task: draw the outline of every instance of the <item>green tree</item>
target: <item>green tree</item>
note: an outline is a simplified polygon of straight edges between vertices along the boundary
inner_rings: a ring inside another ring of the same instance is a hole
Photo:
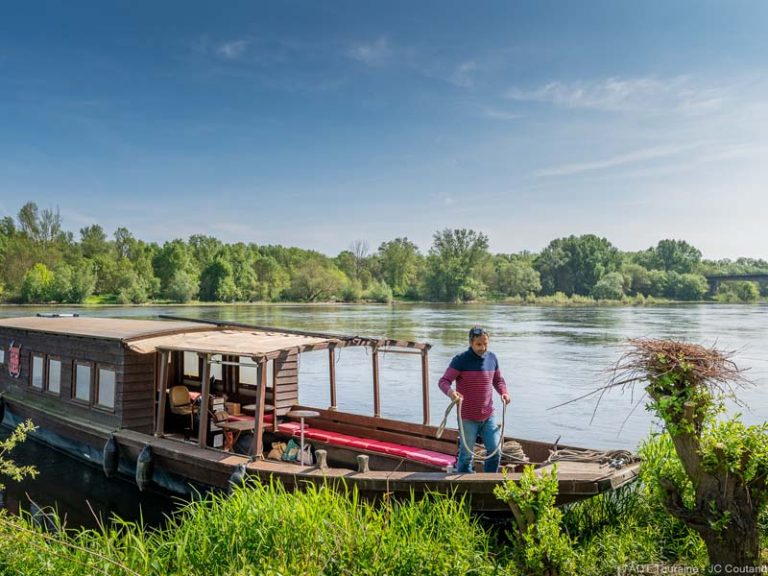
[[[729,356],[717,350],[683,342],[645,339],[630,340],[630,349],[617,363],[613,380],[609,385],[625,388],[642,382],[649,401],[647,406],[665,425],[675,456],[663,458],[663,466],[652,471],[657,496],[671,514],[699,533],[707,548],[711,570],[716,573],[729,566],[733,572],[753,573],[760,562],[760,516],[768,503],[768,449],[768,424],[745,426],[738,417],[723,421],[717,417],[724,411],[724,396],[745,380]]]
[[[290,285],[290,277],[288,273],[277,261],[273,256],[260,256],[254,265],[257,279],[254,289],[254,297],[259,300],[275,300],[279,299],[281,295]]]
[[[473,293],[477,293],[479,288],[474,277],[475,268],[485,259],[489,257],[487,235],[468,229],[446,229],[433,235],[433,244],[428,254],[425,286],[427,294],[430,299],[441,301],[455,301],[469,299]]]
[[[499,255],[494,260],[494,277],[489,283],[493,291],[504,296],[526,296],[530,294],[535,294],[541,291],[542,286],[539,272],[534,269],[530,259],[513,255]]]
[[[38,242],[44,245],[60,239],[62,234],[60,213],[57,207],[55,211],[52,209],[43,209],[41,213],[36,203],[32,202],[27,202],[19,211],[18,216],[21,232],[34,242]]]
[[[100,225],[95,224],[80,229],[80,248],[83,256],[90,259],[94,259],[99,256],[108,255],[111,249],[111,246],[103,229]]]
[[[183,270],[177,270],[173,275],[166,291],[167,296],[172,300],[176,302],[185,303],[194,299],[198,292],[198,286],[194,277],[189,273]]]
[[[624,278],[624,284],[627,288],[627,293],[633,296],[639,294],[645,296],[650,295],[652,286],[651,275],[648,269],[637,263],[630,262],[624,264],[620,270]],[[663,291],[658,294],[661,295]]]
[[[21,298],[23,302],[32,303],[36,303],[49,302],[52,298],[51,290],[54,279],[53,273],[49,270],[45,264],[37,263],[30,269],[24,277],[21,289]]]
[[[413,291],[416,282],[421,256],[417,246],[404,237],[380,244],[378,251],[378,257],[381,276],[382,280],[390,286],[394,295],[403,296]]]
[[[350,250],[344,250],[337,255],[334,260],[336,266],[351,280],[357,280],[358,276],[357,264],[354,253]]]
[[[223,245],[221,241],[213,237],[204,235],[194,235],[189,238],[189,246],[192,260],[195,264],[200,273],[219,256],[223,249]]]
[[[69,296],[69,301],[73,303],[81,303],[94,293],[96,282],[96,276],[93,270],[92,264],[86,260],[81,260],[72,267],[71,284]]]
[[[222,257],[218,257],[213,261],[202,272],[200,280],[200,299],[204,301],[228,301],[232,299],[236,290],[233,275],[233,269],[231,264],[227,260]]]
[[[760,291],[757,283],[749,281],[731,281],[727,282],[723,282],[718,286],[717,293],[717,299],[722,301],[731,302],[756,302],[760,297]]]
[[[116,298],[119,303],[128,304],[128,303],[139,304],[149,301],[151,289],[144,280],[142,276],[135,271],[132,266],[129,265],[122,268],[117,280],[116,291]]]
[[[27,477],[35,478],[38,474],[37,468],[31,465],[23,466],[19,466],[11,459],[8,456],[15,447],[26,440],[27,434],[37,430],[30,419],[17,425],[13,432],[7,437],[0,441],[0,478],[8,477],[18,482]],[[0,480],[0,492],[4,491],[5,486]]]
[[[668,271],[673,271],[682,274],[694,272],[697,268],[701,261],[701,252],[693,246],[682,240],[674,240],[666,239],[660,241],[652,252],[652,258],[653,268],[662,269]]]
[[[0,263],[0,268],[2,272],[6,290],[12,293],[18,297],[20,293],[24,279],[29,270],[37,263],[42,263],[46,259],[45,251],[41,245],[34,242],[23,234],[17,234],[6,239],[4,249]]]
[[[291,281],[290,287],[287,292],[289,298],[307,302],[329,300],[339,295],[347,281],[347,277],[335,266],[314,258],[308,260],[296,270]]]
[[[72,267],[67,264],[61,264],[53,270],[51,283],[49,289],[49,297],[56,302],[65,303],[71,302],[73,271]]]
[[[599,300],[620,300],[624,294],[624,276],[618,272],[611,272],[604,275],[595,285],[592,292],[592,296]]]
[[[670,298],[681,300],[690,301],[700,300],[707,294],[709,287],[707,280],[702,276],[698,274],[680,274],[673,271],[667,272],[667,280],[666,295]]]
[[[249,301],[257,299],[256,294],[257,290],[258,278],[255,271],[255,261],[259,256],[257,250],[253,250],[241,242],[233,245],[228,245],[225,250],[226,256],[232,267],[232,280],[234,288],[230,293],[228,298],[222,298],[228,301],[236,300],[239,301]]]
[[[191,258],[190,252],[186,244],[180,238],[166,243],[154,256],[152,262],[154,270],[154,274],[160,281],[160,289],[161,293],[175,300],[176,298],[171,295],[171,283],[179,272],[184,274],[178,278],[187,284],[197,284],[196,278],[197,274]]]
[[[588,234],[577,237],[573,236],[553,240],[535,260],[535,267],[541,275],[542,291],[546,294],[562,292],[569,296],[574,294],[589,295],[598,281],[604,274],[618,270],[621,264],[621,257],[618,251],[607,239]]]

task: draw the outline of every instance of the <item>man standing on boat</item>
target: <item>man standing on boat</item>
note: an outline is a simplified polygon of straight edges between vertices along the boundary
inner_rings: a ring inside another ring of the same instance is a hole
[[[476,439],[480,436],[488,454],[497,452],[484,462],[484,472],[497,472],[501,454],[496,450],[501,440],[501,433],[495,422],[492,389],[499,393],[505,405],[510,402],[510,397],[495,354],[488,351],[489,335],[483,328],[476,326],[469,330],[469,348],[464,352],[455,356],[438,384],[441,390],[454,401],[460,400],[460,426],[459,453],[456,472],[463,473],[472,472],[473,449]],[[455,380],[457,389],[451,388]]]

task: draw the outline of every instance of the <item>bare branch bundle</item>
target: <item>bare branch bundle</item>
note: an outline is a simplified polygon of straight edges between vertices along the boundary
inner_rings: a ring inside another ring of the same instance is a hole
[[[646,382],[654,387],[661,386],[668,388],[664,393],[672,393],[675,388],[692,387],[702,387],[708,389],[713,395],[724,394],[733,395],[734,387],[742,387],[750,383],[732,360],[734,352],[726,352],[696,344],[672,340],[644,339],[630,339],[627,344],[629,348],[618,361],[613,370],[613,377],[605,388],[633,388],[636,383]]]

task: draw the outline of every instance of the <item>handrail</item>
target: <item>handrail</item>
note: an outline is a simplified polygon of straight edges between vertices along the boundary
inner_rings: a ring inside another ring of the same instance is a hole
[[[209,320],[196,318],[187,318],[170,315],[160,314],[158,318],[180,321],[194,322],[213,325],[219,327],[230,327],[252,329],[268,332],[273,332],[328,339],[337,339],[351,344],[373,346],[371,347],[397,345],[401,342],[405,343],[405,347],[411,347],[421,349],[427,349],[431,348],[431,344],[408,341],[401,341],[385,338],[377,338],[357,335],[353,336],[329,333],[317,332],[293,329],[272,327],[237,322]]]

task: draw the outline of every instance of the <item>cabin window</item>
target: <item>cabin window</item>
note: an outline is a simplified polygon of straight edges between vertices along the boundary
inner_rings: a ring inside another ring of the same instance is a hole
[[[42,355],[32,354],[31,358],[32,360],[31,381],[32,387],[41,390],[43,389],[44,375],[44,358]]]
[[[256,386],[258,383],[258,368],[252,358],[241,356],[239,359],[239,383],[242,384]]]
[[[239,359],[239,383],[242,384],[255,386],[261,383],[261,372],[260,365],[256,364],[254,360],[250,357],[241,356]],[[273,361],[267,361],[267,387],[271,387],[273,382]]]
[[[0,365],[4,364],[5,362],[5,350],[4,348],[0,348]]]
[[[100,367],[98,371],[97,396],[97,405],[103,407],[114,409],[115,405],[116,374],[114,369],[104,368]]]
[[[218,355],[212,355],[210,359],[210,376],[214,378],[218,381],[223,381],[222,370],[222,365],[220,364],[222,361],[222,355],[216,354]]]
[[[185,378],[199,381],[201,377],[200,374],[200,364],[201,360],[198,354],[194,352],[185,351],[183,354],[183,373]]]
[[[48,358],[47,383],[47,389],[49,392],[57,395],[60,394],[61,382],[61,360],[52,358]]]
[[[75,362],[75,380],[74,395],[75,399],[86,402],[90,402],[91,396],[92,372],[91,364],[86,363]]]

